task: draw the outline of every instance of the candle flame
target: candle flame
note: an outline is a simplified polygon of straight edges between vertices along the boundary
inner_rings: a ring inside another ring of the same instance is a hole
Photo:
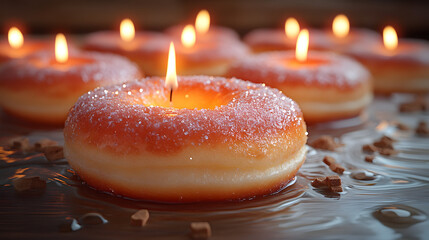
[[[182,44],[186,47],[189,48],[190,48],[195,45],[196,40],[196,36],[194,27],[191,25],[186,25],[182,32],[181,39]]]
[[[210,27],[210,16],[207,10],[204,9],[199,12],[196,18],[195,25],[196,30],[199,34],[203,34],[207,33]]]
[[[8,39],[9,43],[12,48],[17,49],[23,46],[24,40],[23,36],[21,32],[18,28],[14,27],[10,28],[10,29],[8,33]]]
[[[295,39],[298,35],[300,31],[300,27],[298,21],[294,18],[288,18],[285,23],[285,32],[287,37],[291,39]]]
[[[125,18],[127,19],[122,20],[120,24],[120,35],[122,40],[126,42],[129,42],[133,40],[135,36],[135,28],[133,23],[129,18]]]
[[[168,59],[167,70],[165,82],[165,87],[169,88],[170,90],[174,90],[178,88],[177,76],[176,71],[176,63],[175,50],[173,42],[171,42],[170,45]]]
[[[347,36],[349,32],[350,28],[350,24],[348,19],[345,15],[341,14],[335,17],[333,21],[332,28],[334,35],[339,38],[343,38]]]
[[[398,43],[398,39],[397,34],[395,30],[392,26],[386,26],[383,31],[383,41],[386,48],[386,49],[391,50],[395,50],[397,47]]]
[[[60,33],[56,35],[55,44],[55,57],[57,62],[60,63],[65,63],[68,59],[68,51],[67,42],[65,37],[64,34]]]
[[[309,43],[309,31],[306,29],[304,29],[300,31],[300,32],[297,39],[296,50],[296,59],[301,62],[305,62],[307,60],[307,56]]]

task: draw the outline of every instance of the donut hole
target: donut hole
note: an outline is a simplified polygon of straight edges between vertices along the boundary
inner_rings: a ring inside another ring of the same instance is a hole
[[[229,103],[233,97],[233,93],[220,92],[195,88],[191,88],[179,87],[177,90],[173,91],[172,98],[172,102],[169,101],[169,97],[170,93],[166,91],[161,94],[160,92],[148,95],[139,103],[147,106],[156,106],[168,108],[185,109],[215,109],[216,107],[220,107]]]

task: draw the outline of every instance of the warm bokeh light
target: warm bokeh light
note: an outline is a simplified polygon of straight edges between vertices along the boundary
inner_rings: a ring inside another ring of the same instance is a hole
[[[309,43],[309,32],[307,29],[303,29],[299,34],[297,39],[296,50],[296,59],[301,62],[305,62],[307,60],[307,56]]]
[[[343,38],[347,36],[349,32],[350,28],[350,24],[348,19],[345,15],[341,14],[339,15],[337,15],[333,21],[332,28],[333,32],[336,37]]]
[[[17,49],[23,46],[24,40],[23,36],[21,32],[18,28],[14,27],[10,28],[10,29],[8,33],[8,39],[9,43],[12,48]]]
[[[168,57],[167,72],[166,74],[165,85],[168,89],[173,90],[177,89],[178,85],[177,79],[176,68],[176,61],[174,44],[171,41],[170,45]]]
[[[285,33],[287,37],[291,39],[295,39],[298,35],[300,31],[300,27],[298,21],[294,18],[288,18],[285,23]]]
[[[184,46],[188,48],[189,48],[195,45],[196,39],[196,35],[194,27],[191,25],[186,25],[184,29],[183,30],[181,37],[181,41]]]
[[[386,48],[386,49],[391,50],[395,50],[397,47],[398,43],[398,39],[397,34],[395,30],[392,26],[386,26],[383,31],[383,41]]]
[[[130,19],[126,18],[127,19],[122,20],[120,24],[120,35],[122,40],[128,42],[132,41],[134,39],[135,35],[135,28],[133,23]]]
[[[210,25],[210,16],[207,10],[201,10],[198,14],[196,18],[195,25],[196,31],[200,34],[204,34],[207,32],[208,32]]]
[[[65,37],[64,34],[60,33],[56,35],[55,44],[55,55],[56,61],[60,63],[64,63],[67,62],[68,58],[68,51],[67,42]]]

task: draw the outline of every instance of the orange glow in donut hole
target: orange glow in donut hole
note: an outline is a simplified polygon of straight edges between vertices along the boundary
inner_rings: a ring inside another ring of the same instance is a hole
[[[194,27],[191,25],[186,25],[182,32],[181,39],[182,45],[186,47],[186,48],[190,48],[194,46],[196,41],[196,36]]]
[[[125,18],[127,19],[122,20],[120,24],[120,35],[122,40],[126,42],[131,42],[135,37],[135,28],[133,23],[129,18]]]
[[[18,28],[14,27],[11,27],[8,33],[8,41],[10,46],[14,49],[18,49],[22,47],[24,42],[24,38],[21,32]]]
[[[339,38],[344,38],[348,35],[350,28],[350,24],[348,19],[345,15],[341,14],[335,17],[333,21],[332,28],[334,35]]]
[[[56,35],[55,46],[55,58],[58,63],[66,63],[68,59],[68,51],[67,42],[65,37],[64,34],[60,33]]]
[[[165,86],[170,93],[174,95],[171,99],[171,102],[158,91],[153,93],[146,99],[144,99],[140,102],[133,102],[148,106],[152,105],[155,106],[159,106],[169,108],[184,109],[182,108],[193,109],[212,109],[228,103],[231,98],[219,97],[219,93],[214,91],[213,92],[205,91],[200,88],[193,86],[183,86],[179,88],[178,85],[176,70],[176,61],[174,44],[170,42],[170,46],[168,58],[167,71],[165,81]]]
[[[291,17],[287,19],[285,23],[285,33],[287,37],[287,38],[291,39],[295,39],[298,35],[300,31],[300,27],[298,21],[294,18]]]
[[[207,10],[204,9],[199,12],[196,18],[195,25],[196,30],[198,34],[203,34],[207,33],[210,27],[210,16]]]
[[[396,49],[398,45],[398,39],[397,34],[395,30],[392,26],[386,26],[383,31],[383,39],[384,45],[386,49],[392,51]]]

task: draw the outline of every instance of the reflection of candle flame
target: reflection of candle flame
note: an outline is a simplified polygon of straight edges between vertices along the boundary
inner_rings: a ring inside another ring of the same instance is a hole
[[[9,30],[8,35],[8,39],[9,43],[12,48],[17,49],[23,46],[24,40],[23,36],[21,32],[18,28],[14,27],[13,27]]]
[[[65,37],[64,34],[60,33],[56,35],[55,46],[55,57],[57,62],[61,63],[65,63],[68,59],[68,51],[67,42]]]
[[[386,48],[386,49],[391,50],[395,50],[397,47],[398,43],[398,39],[397,34],[395,30],[392,26],[386,26],[383,31],[383,41]]]
[[[303,29],[299,34],[297,39],[296,50],[296,59],[301,62],[305,62],[307,59],[308,48],[309,42],[309,32],[307,29]]]
[[[196,37],[195,30],[193,26],[191,25],[186,25],[182,32],[181,39],[182,43],[185,47],[190,48],[195,45]]]
[[[176,71],[176,61],[174,44],[171,41],[170,45],[168,59],[168,63],[166,76],[165,83],[165,87],[169,88],[170,90],[174,90],[178,88],[177,76]]]
[[[300,27],[298,21],[294,18],[288,18],[285,23],[285,32],[287,37],[291,39],[295,39],[298,35],[300,30]]]
[[[204,34],[207,32],[208,32],[210,25],[210,16],[207,10],[201,10],[198,14],[196,18],[195,24],[196,30],[199,34]]]
[[[120,35],[122,40],[126,42],[129,42],[133,40],[135,36],[135,28],[133,23],[130,19],[126,18],[127,19],[122,20],[120,24]]]
[[[349,32],[350,26],[349,20],[348,19],[345,15],[341,14],[339,15],[337,15],[333,21],[332,27],[334,35],[339,38],[343,38],[347,36]]]

